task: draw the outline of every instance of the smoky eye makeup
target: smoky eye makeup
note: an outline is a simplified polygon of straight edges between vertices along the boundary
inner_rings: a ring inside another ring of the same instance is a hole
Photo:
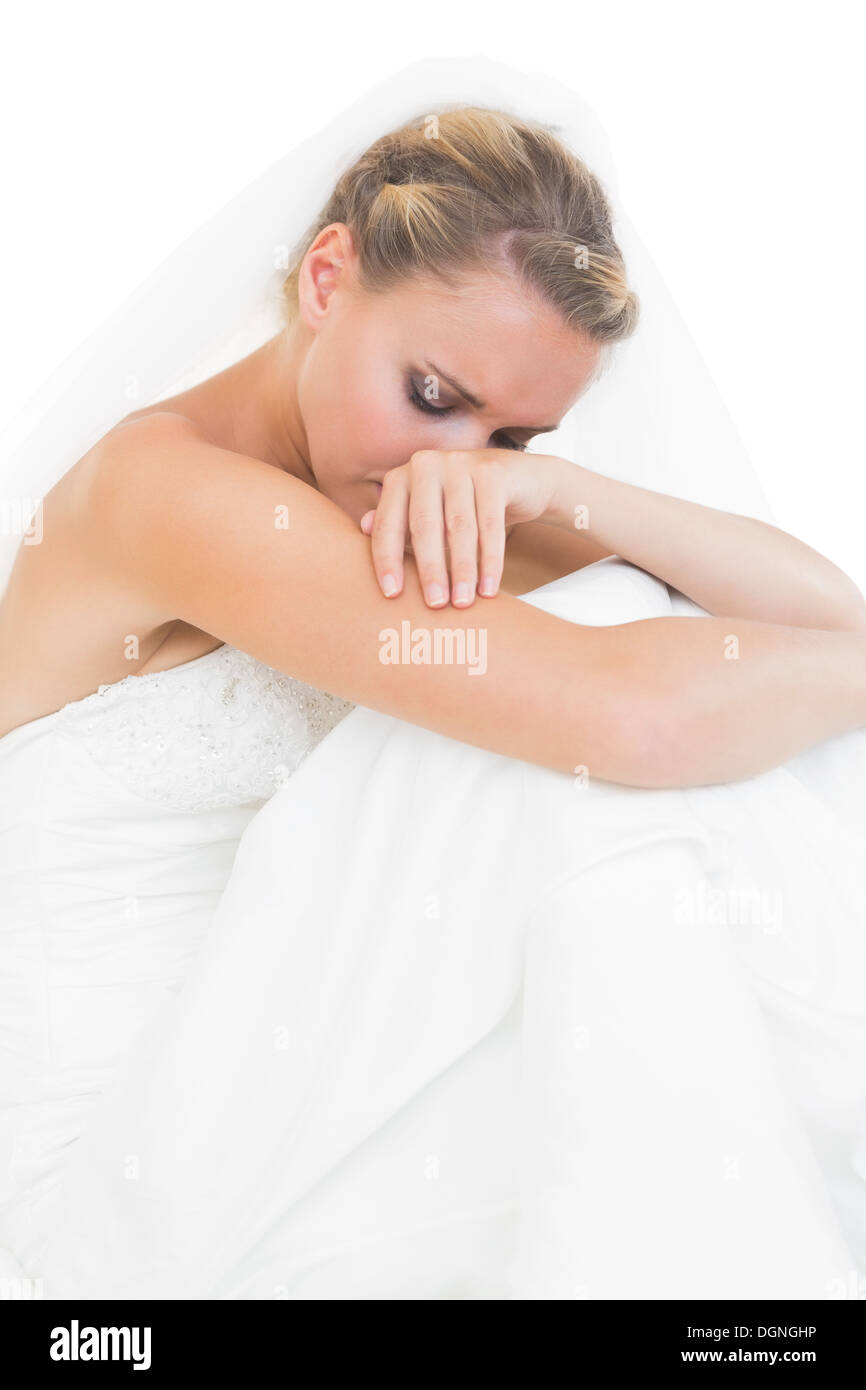
[[[433,405],[425,396],[414,376],[410,373],[407,378],[407,394],[410,401],[417,409],[428,415],[441,416],[450,415],[457,408],[452,405]],[[504,433],[499,433],[491,438],[499,440],[502,447],[521,452],[526,452],[527,444],[520,443]]]
[[[424,412],[436,415],[445,415],[451,413],[455,407],[431,404],[430,399],[425,395],[423,386],[419,386],[414,376],[410,374],[407,379],[408,383],[408,394],[411,402]]]

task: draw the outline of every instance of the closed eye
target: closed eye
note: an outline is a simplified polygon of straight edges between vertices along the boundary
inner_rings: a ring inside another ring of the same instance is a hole
[[[451,413],[456,408],[452,406],[433,406],[419,394],[413,382],[410,381],[409,399],[421,410],[427,413],[438,415],[446,415]]]
[[[410,378],[409,385],[409,399],[414,406],[425,413],[440,416],[450,415],[457,408],[453,406],[435,406],[421,396]],[[527,446],[516,441],[503,432],[497,432],[492,438],[502,440],[501,446],[517,451],[525,452]]]

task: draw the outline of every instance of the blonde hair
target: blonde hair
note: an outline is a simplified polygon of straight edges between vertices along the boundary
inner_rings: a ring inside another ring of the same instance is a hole
[[[639,318],[639,301],[627,283],[623,258],[613,234],[611,209],[599,178],[547,128],[498,109],[460,105],[413,119],[375,141],[340,177],[329,200],[297,248],[281,288],[287,319],[296,316],[299,266],[319,232],[336,221],[349,227],[358,256],[360,284],[371,292],[383,292],[409,276],[433,277],[453,284],[455,273],[477,264],[510,268],[560,314],[568,326],[582,330],[594,343],[611,344],[631,336]]]

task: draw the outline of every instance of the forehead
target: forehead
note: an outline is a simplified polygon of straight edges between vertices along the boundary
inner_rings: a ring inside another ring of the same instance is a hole
[[[492,271],[464,277],[453,287],[438,281],[409,282],[379,297],[393,340],[408,364],[420,369],[430,359],[445,373],[455,377],[484,402],[487,413],[500,415],[507,410],[514,425],[523,414],[533,422],[558,420],[582,393],[598,362],[600,347],[567,325],[555,309],[510,275]]]

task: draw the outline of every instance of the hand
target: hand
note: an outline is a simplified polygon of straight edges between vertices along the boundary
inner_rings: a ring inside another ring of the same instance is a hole
[[[404,585],[404,550],[412,549],[428,607],[442,607],[449,602],[449,572],[445,550],[450,552],[450,597],[455,607],[471,606],[477,593],[492,598],[498,591],[502,576],[507,525],[541,518],[552,504],[557,469],[562,466],[562,459],[506,449],[485,449],[471,451],[425,450],[414,454],[406,464],[390,470],[384,477],[379,504],[361,519],[361,529],[371,537],[374,568],[385,597],[398,596]]]

